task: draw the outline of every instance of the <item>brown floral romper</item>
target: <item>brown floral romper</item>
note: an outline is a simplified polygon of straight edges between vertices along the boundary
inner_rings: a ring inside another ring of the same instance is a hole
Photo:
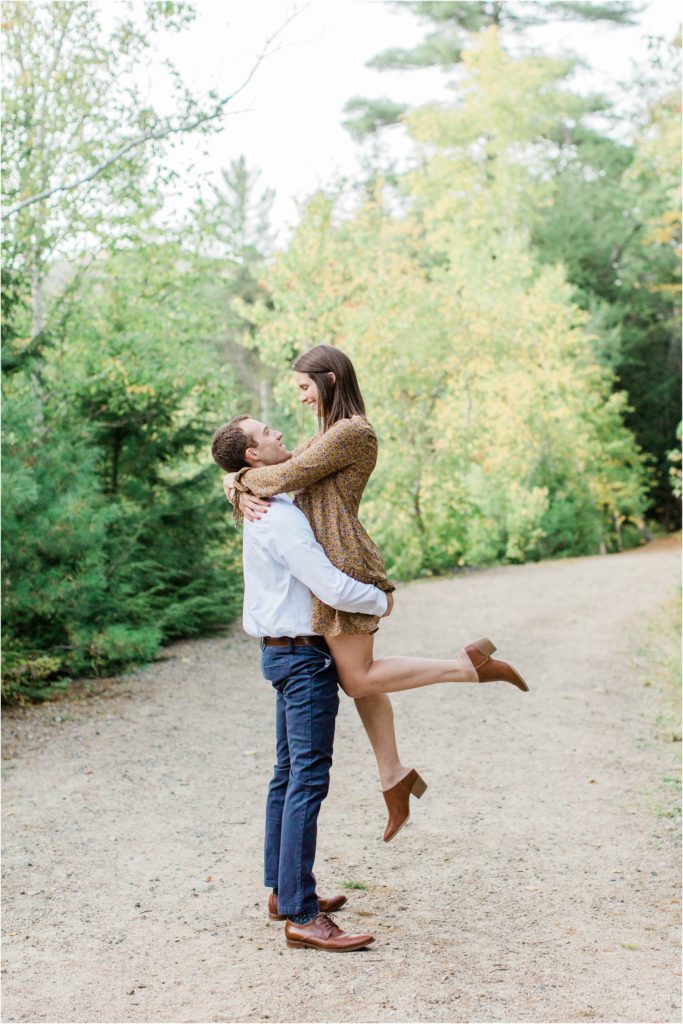
[[[296,449],[291,460],[274,466],[241,469],[235,478],[234,487],[263,498],[287,491],[295,491],[295,503],[307,516],[316,538],[333,564],[352,578],[364,583],[370,583],[387,592],[396,589],[387,576],[382,556],[358,519],[359,504],[367,482],[376,464],[377,440],[372,426],[360,415],[338,421],[323,434],[310,439]],[[315,633],[331,636],[375,632],[379,621],[377,616],[337,611],[324,604],[313,594],[312,628]]]

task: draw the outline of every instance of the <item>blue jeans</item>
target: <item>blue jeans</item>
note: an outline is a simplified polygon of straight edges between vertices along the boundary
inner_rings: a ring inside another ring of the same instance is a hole
[[[318,816],[322,802],[328,793],[336,717],[339,705],[338,680],[334,663],[322,636],[319,644],[307,646],[262,647],[261,663],[264,677],[270,681],[276,690],[276,762],[268,793],[266,810],[264,883],[268,887],[278,889],[278,913],[289,915],[317,914],[319,910],[313,868],[316,850]]]

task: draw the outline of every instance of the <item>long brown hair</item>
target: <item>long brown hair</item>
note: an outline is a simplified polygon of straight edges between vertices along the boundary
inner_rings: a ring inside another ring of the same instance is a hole
[[[318,417],[324,432],[340,419],[358,415],[365,417],[365,407],[353,365],[348,356],[338,348],[323,343],[312,348],[299,357],[291,367],[295,371],[307,373],[316,384],[319,404]],[[334,381],[329,377],[331,372],[336,376]]]

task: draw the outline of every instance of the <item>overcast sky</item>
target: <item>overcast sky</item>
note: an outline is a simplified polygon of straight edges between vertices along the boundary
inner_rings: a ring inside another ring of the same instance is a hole
[[[195,23],[179,37],[162,37],[157,55],[160,60],[168,56],[180,67],[184,80],[198,90],[215,89],[223,96],[241,83],[267,38],[296,10],[300,10],[278,39],[279,49],[261,65],[251,84],[232,104],[221,132],[202,142],[205,155],[195,137],[172,152],[171,161],[187,182],[187,192],[218,175],[219,169],[244,152],[249,164],[262,170],[262,183],[278,190],[273,219],[281,235],[297,220],[297,202],[338,175],[353,175],[358,166],[358,149],[342,125],[344,103],[352,96],[387,96],[414,104],[449,95],[444,87],[449,77],[435,70],[379,72],[364,67],[370,57],[389,46],[413,46],[424,32],[416,17],[384,3],[365,0],[316,0],[298,5],[282,0],[194,0],[199,15]],[[538,31],[534,39],[548,52],[574,51],[589,60],[593,70],[579,85],[601,90],[618,88],[618,83],[629,78],[633,65],[647,62],[647,36],[673,37],[677,29],[676,4],[669,0],[649,0],[636,28],[618,28],[600,23],[588,26],[557,23]],[[147,79],[151,96],[163,106],[162,79],[151,66]]]

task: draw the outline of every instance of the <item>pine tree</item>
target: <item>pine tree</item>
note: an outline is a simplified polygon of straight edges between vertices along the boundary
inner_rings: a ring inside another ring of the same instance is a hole
[[[531,27],[554,22],[583,21],[590,23],[607,22],[617,25],[632,25],[641,8],[623,0],[602,3],[578,2],[550,2],[546,0],[464,0],[460,2],[417,0],[417,2],[396,2],[391,5],[398,11],[411,13],[429,29],[422,41],[412,48],[394,48],[383,51],[369,60],[366,66],[379,70],[412,70],[433,67],[448,71],[458,67],[473,36],[492,25],[506,34],[519,34]],[[408,111],[408,106],[385,97],[378,99],[355,97],[347,102],[344,109],[349,116],[344,125],[355,139],[359,140],[386,126],[398,123]]]

